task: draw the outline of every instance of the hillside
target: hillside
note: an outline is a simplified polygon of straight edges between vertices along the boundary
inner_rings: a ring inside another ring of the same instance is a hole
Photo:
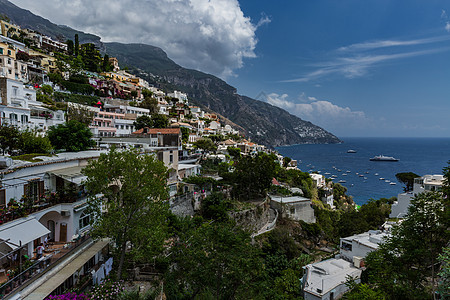
[[[313,124],[288,113],[284,110],[261,101],[237,94],[235,88],[215,76],[198,71],[183,68],[168,58],[164,51],[156,47],[140,44],[105,43],[106,52],[111,56],[117,57],[123,66],[127,66],[138,75],[157,85],[161,88],[169,90],[180,90],[187,93],[192,101],[201,106],[212,110],[224,116],[233,122],[243,127],[248,135],[253,141],[267,145],[275,146],[305,143],[336,143],[341,142],[336,136]]]
[[[183,68],[170,59],[162,49],[153,46],[140,44],[101,43],[100,37],[74,30],[66,26],[56,25],[45,19],[18,7],[6,0],[0,0],[0,13],[6,15],[15,23],[25,28],[31,28],[60,40],[73,39],[74,35],[78,34],[82,43],[89,42],[95,43],[101,50],[105,51],[111,56],[117,57],[122,67],[127,66],[131,71],[158,87],[168,91],[177,90],[187,93],[192,103],[196,104],[207,110],[216,112],[238,126],[241,131],[255,142],[274,147],[284,145],[307,143],[337,143],[341,142],[336,136],[317,126],[288,113],[284,110],[261,101],[237,94],[236,89],[217,77],[199,71]]]

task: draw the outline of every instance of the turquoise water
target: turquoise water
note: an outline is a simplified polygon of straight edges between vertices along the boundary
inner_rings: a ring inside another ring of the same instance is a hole
[[[332,181],[346,180],[341,184],[348,188],[348,194],[353,196],[356,203],[362,205],[371,198],[376,199],[383,197],[392,197],[403,191],[403,186],[395,179],[395,174],[401,172],[413,172],[419,175],[432,174],[442,174],[442,170],[450,159],[450,138],[340,138],[345,142],[341,144],[297,145],[276,148],[280,154],[298,160],[298,167],[303,171],[319,171],[327,177],[334,175],[338,176]],[[399,162],[377,162],[369,161],[370,158],[381,154],[394,157],[400,160]],[[356,150],[358,153],[346,153],[350,149]],[[392,186],[384,180],[397,183]]]

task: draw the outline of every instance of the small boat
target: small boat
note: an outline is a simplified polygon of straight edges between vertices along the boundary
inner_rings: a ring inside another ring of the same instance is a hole
[[[389,180],[385,180],[386,183],[389,183],[391,181]]]
[[[365,174],[369,174],[368,170],[367,172],[366,170]]]
[[[342,176],[347,176],[347,173],[343,173]]]
[[[390,182],[390,185],[396,185],[396,183],[394,182]]]
[[[367,180],[367,177],[364,177],[365,180]]]
[[[327,172],[323,174],[327,175],[330,175],[332,173]]]
[[[380,174],[376,173],[373,175],[377,176]]]
[[[352,171],[348,170],[345,172],[349,173]]]
[[[363,174],[359,174],[359,177],[364,177],[364,175]]]
[[[396,162],[400,160],[393,157],[381,155],[368,159],[371,161],[381,161]]]
[[[379,180],[384,180],[384,178],[382,177],[380,177]]]
[[[346,152],[349,153],[357,153],[357,151],[352,149],[350,149]]]
[[[344,180],[339,180],[338,183],[346,183],[346,181]]]

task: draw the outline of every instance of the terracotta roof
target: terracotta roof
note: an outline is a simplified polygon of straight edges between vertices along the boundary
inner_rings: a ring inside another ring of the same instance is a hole
[[[151,128],[145,127],[147,128],[143,128],[132,133],[135,134],[155,134],[159,133],[164,134],[180,134],[180,128]],[[148,130],[146,131],[148,132],[144,133],[144,129]]]
[[[223,142],[225,143],[223,144],[228,145],[233,145],[237,144],[237,143],[230,139],[227,140]]]

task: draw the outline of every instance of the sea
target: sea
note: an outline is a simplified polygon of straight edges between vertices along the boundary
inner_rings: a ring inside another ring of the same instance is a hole
[[[352,196],[356,204],[361,205],[372,199],[389,198],[403,192],[403,185],[395,179],[395,174],[402,172],[412,172],[421,176],[428,174],[442,174],[442,170],[450,160],[450,138],[361,138],[349,137],[340,139],[344,142],[340,144],[303,144],[275,148],[281,155],[286,156],[298,161],[298,168],[305,172],[317,172],[329,178],[334,175],[333,182],[346,181],[341,184],[348,189],[347,194]],[[391,156],[397,158],[398,162],[369,161],[369,159],[378,155]],[[355,150],[357,153],[347,153],[348,150]],[[396,185],[390,184],[392,181]]]

